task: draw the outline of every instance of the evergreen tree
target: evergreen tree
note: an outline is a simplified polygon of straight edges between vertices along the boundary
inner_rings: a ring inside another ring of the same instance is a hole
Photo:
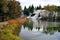
[[[40,8],[37,6],[36,10],[38,10]]]
[[[23,14],[28,16],[29,15],[29,11],[26,7],[25,5],[23,13],[25,13]]]
[[[60,12],[60,6],[58,6],[58,12]]]
[[[34,11],[34,6],[32,5],[33,6],[29,6],[29,8],[28,8],[30,13],[33,13]]]
[[[41,9],[41,5],[39,5],[39,9]]]
[[[41,9],[41,5],[37,6],[36,10],[37,10]]]
[[[29,6],[29,8],[25,8],[27,7],[25,5],[23,13],[26,15],[31,15],[29,14],[34,12],[34,6],[32,5],[33,6]]]
[[[31,13],[35,12],[34,11],[34,6],[32,5],[31,9]]]

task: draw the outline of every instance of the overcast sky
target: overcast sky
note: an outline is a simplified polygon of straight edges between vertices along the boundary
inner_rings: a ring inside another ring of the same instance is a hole
[[[55,5],[59,6],[60,4],[60,0],[16,0],[19,1],[21,4],[22,8],[26,7],[24,6],[28,7],[33,4],[35,7],[39,5],[43,6],[42,7],[49,4],[50,5]]]

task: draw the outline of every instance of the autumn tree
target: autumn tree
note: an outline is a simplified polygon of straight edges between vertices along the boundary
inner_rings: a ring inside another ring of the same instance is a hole
[[[7,4],[8,6],[8,1],[6,0],[0,0],[0,11],[4,13],[7,13],[8,9]]]
[[[55,15],[52,13],[57,12],[58,8],[57,6],[53,5],[49,6],[51,5],[48,5],[44,7],[44,9],[49,11],[49,18],[50,18],[54,19],[52,18],[55,17],[55,19],[56,19]],[[54,16],[53,16],[53,15],[54,15]]]
[[[4,19],[8,19],[6,18],[10,19],[19,17],[21,14],[21,7],[19,2],[15,0],[0,0],[0,16],[4,17]]]
[[[53,5],[49,6],[51,5],[48,5],[44,7],[44,9],[49,11],[51,15],[52,14],[54,13],[52,12],[57,12],[58,8],[57,6]]]
[[[53,5],[49,6],[51,5],[48,5],[43,8],[49,11],[55,11],[56,12],[58,8],[57,6]]]
[[[4,19],[5,17],[6,19],[7,13],[9,10],[8,6],[7,8],[8,2],[8,0],[0,0],[0,17]]]
[[[9,9],[9,12],[8,12],[11,18],[15,18],[20,16],[21,14],[21,7],[19,2],[15,1],[10,1],[8,5]]]

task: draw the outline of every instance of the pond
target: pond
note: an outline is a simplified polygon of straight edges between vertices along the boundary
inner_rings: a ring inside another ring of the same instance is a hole
[[[60,40],[60,22],[50,22],[39,20],[29,20],[29,21],[23,24],[21,30],[20,34],[18,35],[25,40]]]

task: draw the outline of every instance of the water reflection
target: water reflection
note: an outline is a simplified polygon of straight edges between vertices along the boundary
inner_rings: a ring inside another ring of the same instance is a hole
[[[60,22],[50,22],[39,20],[29,20],[29,21],[23,24],[22,27],[20,35],[24,40],[60,40]]]
[[[23,26],[25,27],[23,28],[28,27],[28,30],[32,30],[33,28],[33,22],[31,21],[29,21],[25,23],[24,24]]]
[[[29,28],[27,29],[33,31],[35,29],[39,31],[43,31],[41,32],[48,34],[46,33],[54,34],[54,32],[58,32],[56,31],[60,32],[60,23],[58,22],[50,22],[38,20],[33,21],[35,20],[29,20],[28,22],[24,23],[23,27],[25,28],[25,27]]]

